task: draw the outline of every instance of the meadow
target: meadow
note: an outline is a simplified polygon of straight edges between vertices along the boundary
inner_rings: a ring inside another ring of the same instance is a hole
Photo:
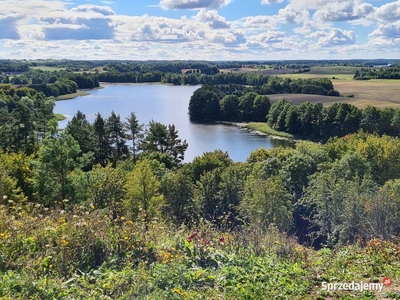
[[[56,208],[51,209],[39,204],[18,205],[10,201],[0,207],[0,299],[7,299],[399,299],[400,259],[399,244],[375,239],[364,245],[355,245],[333,249],[316,250],[299,245],[293,239],[278,231],[272,221],[266,234],[255,228],[248,228],[241,232],[230,231],[228,219],[219,230],[207,222],[197,228],[173,227],[156,218],[147,226],[140,217],[134,222],[120,214],[114,218],[106,212],[91,205],[79,206],[68,205],[65,201]],[[393,284],[378,291],[328,291],[323,288],[325,284],[337,282],[364,282],[381,283],[384,277],[391,277]]]

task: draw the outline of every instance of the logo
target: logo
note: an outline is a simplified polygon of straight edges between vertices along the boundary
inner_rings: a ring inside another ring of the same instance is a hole
[[[391,285],[393,282],[391,278],[389,277],[385,277],[382,282],[385,287],[387,287],[391,286]]]

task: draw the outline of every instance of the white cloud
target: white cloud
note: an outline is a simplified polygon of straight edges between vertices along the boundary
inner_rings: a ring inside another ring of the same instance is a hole
[[[198,9],[202,8],[217,9],[223,6],[227,5],[232,1],[230,0],[161,0],[159,4],[163,9]]]
[[[230,28],[231,24],[229,22],[228,23],[224,17],[220,16],[216,10],[211,10],[201,9],[195,17],[196,20],[207,22],[208,25],[213,29],[225,29]]]
[[[97,40],[114,38],[114,27],[111,21],[110,16],[116,15],[114,11],[108,7],[91,5],[82,5],[65,12],[55,11],[51,12],[47,17],[42,17],[41,20],[46,23],[43,27],[44,39],[49,40],[70,40],[68,39],[79,40],[95,39]]]
[[[125,18],[124,20],[119,26],[118,30],[124,34],[129,34],[127,38],[131,41],[146,42],[179,43],[191,41],[205,39],[205,30],[209,27],[205,24],[200,24],[194,20],[184,19],[171,19],[160,17],[146,16]]]
[[[71,12],[76,12],[91,13],[93,12],[98,13],[105,16],[115,15],[115,13],[110,7],[106,6],[99,6],[88,4],[84,5],[81,5],[75,8],[73,8],[72,7]]]
[[[305,21],[309,19],[309,14],[308,10],[295,8],[293,5],[289,4],[284,8],[279,10],[277,18],[281,21],[285,23],[300,23]]]
[[[262,0],[261,3],[261,4],[266,5],[268,5],[281,3],[285,0]]]
[[[209,33],[208,36],[213,43],[219,43],[224,45],[228,47],[239,46],[237,45],[246,43],[246,39],[243,33],[239,31],[231,30],[217,30],[219,31],[214,31]]]
[[[250,48],[270,48],[272,44],[275,44],[282,43],[285,37],[285,33],[281,31],[269,31],[256,35],[250,36],[248,39],[247,46]]]
[[[385,4],[380,7],[376,9],[376,17],[382,21],[383,22],[387,22],[400,20],[400,0],[398,0],[398,1],[390,3]]]
[[[263,30],[264,29],[271,29],[276,28],[277,24],[277,20],[276,16],[259,15],[257,16],[253,16],[247,17],[243,20],[242,21],[242,26],[246,28],[254,28]]]
[[[330,33],[325,36],[321,37],[318,42],[318,45],[322,47],[342,46],[343,45],[354,44],[356,39],[356,37],[353,31],[349,31],[343,30],[337,28],[333,28]]]
[[[320,21],[326,22],[339,21],[347,21],[354,20],[367,17],[370,14],[374,12],[374,8],[372,4],[366,3],[361,2],[361,0],[354,0],[350,1],[326,2],[328,3],[324,8],[317,10],[313,16],[313,19]]]
[[[381,36],[391,38],[400,38],[400,21],[394,23],[386,25],[381,25],[374,31],[368,36],[372,37],[377,37]]]

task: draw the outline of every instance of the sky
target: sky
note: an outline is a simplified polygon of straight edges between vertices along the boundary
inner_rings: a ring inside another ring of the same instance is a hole
[[[400,58],[400,1],[362,0],[341,0],[337,1],[319,0],[105,0],[101,1],[75,0],[0,0],[0,59],[73,59],[100,60],[104,59],[123,60],[269,60]]]

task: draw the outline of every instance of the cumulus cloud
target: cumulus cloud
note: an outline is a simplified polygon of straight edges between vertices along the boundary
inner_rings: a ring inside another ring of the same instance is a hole
[[[257,35],[250,36],[248,39],[247,46],[250,48],[264,48],[269,47],[273,44],[282,43],[285,36],[285,33],[281,31],[268,31]]]
[[[272,16],[261,15],[257,16],[253,16],[247,17],[244,19],[243,26],[249,28],[271,29],[276,27],[276,17]]]
[[[23,18],[23,16],[19,14],[11,14],[7,15],[3,14],[0,13],[0,39],[20,39],[20,34],[17,27],[17,21]]]
[[[391,38],[400,38],[400,21],[392,24],[384,25],[379,26],[375,31],[374,31],[368,36],[373,37],[381,36]]]
[[[226,21],[225,17],[220,16],[216,10],[211,10],[201,9],[197,15],[196,15],[195,19],[202,21],[204,21],[213,29],[226,29],[231,27],[230,23]]]
[[[149,41],[169,43],[175,43],[191,41],[200,39],[205,38],[205,32],[196,28],[192,23],[179,20],[168,19],[164,18],[150,17],[140,27],[133,29],[133,33],[131,34],[129,39],[132,41]]]
[[[325,0],[290,0],[290,2],[295,8],[300,9],[315,10],[320,9],[324,7],[329,4],[329,2]],[[334,2],[334,3],[338,3],[342,1],[347,1],[345,0],[339,0]]]
[[[285,23],[300,23],[305,21],[309,18],[309,14],[308,10],[295,8],[293,5],[289,4],[284,8],[279,10],[278,13],[278,18],[279,20],[284,22]]]
[[[376,17],[382,21],[386,22],[391,21],[395,21],[400,20],[400,0],[398,0],[398,1],[390,3],[385,4],[380,7],[376,9]]]
[[[268,5],[281,3],[285,0],[262,0],[261,3],[261,4],[266,5]]]
[[[93,12],[98,13],[105,16],[115,15],[115,13],[110,7],[106,6],[99,6],[88,4],[84,5],[81,5],[75,8],[72,8],[71,11],[74,12],[78,12],[89,13]]]
[[[367,45],[370,46],[375,47],[382,48],[382,46],[389,47],[395,46],[396,45],[395,40],[391,39],[388,39],[383,37],[379,37],[368,41]]]
[[[332,2],[327,5],[323,9],[317,10],[313,16],[314,19],[325,22],[340,21],[347,21],[354,20],[367,17],[370,14],[374,12],[374,8],[372,4],[368,3],[363,3],[359,0],[355,0],[351,1],[346,1]]]
[[[213,9],[217,9],[221,7],[229,4],[232,0],[161,0],[159,4],[163,9],[199,9],[204,8]]]
[[[211,43],[217,43],[222,44],[226,47],[235,47],[241,44],[242,44],[246,43],[246,39],[243,33],[239,31],[233,30],[219,30],[211,32],[206,36],[210,39]]]
[[[65,40],[69,39],[78,40],[97,39],[95,40],[108,39],[113,39],[114,35],[114,27],[109,16],[116,15],[109,7],[90,5],[81,5],[63,13],[57,11],[50,13],[48,17],[41,18],[41,20],[47,23],[43,27],[44,39],[49,40]]]
[[[353,31],[350,31],[342,30],[338,28],[333,28],[327,35],[320,38],[318,42],[318,45],[323,47],[327,47],[344,45],[353,44],[355,43],[356,37]]]

